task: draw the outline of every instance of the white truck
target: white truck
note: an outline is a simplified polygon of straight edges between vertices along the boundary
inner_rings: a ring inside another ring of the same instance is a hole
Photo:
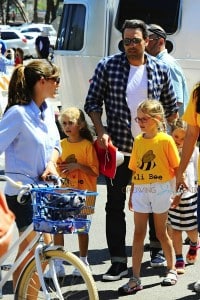
[[[178,60],[185,74],[189,90],[200,80],[200,42],[199,38],[200,28],[200,0],[194,0],[116,0],[64,0],[63,9],[57,39],[55,54],[55,63],[61,67],[61,86],[59,90],[59,98],[63,107],[70,106],[76,106],[83,108],[89,85],[89,81],[99,60],[103,57],[117,52],[122,51],[121,34],[120,30],[125,19],[140,19],[144,21],[148,24],[155,23],[163,27],[167,33],[167,46],[172,56]]]

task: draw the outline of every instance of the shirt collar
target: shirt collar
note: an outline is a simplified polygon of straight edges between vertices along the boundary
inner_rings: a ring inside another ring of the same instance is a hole
[[[168,49],[165,49],[161,51],[156,57],[157,59],[161,59],[164,54],[168,53],[167,50]]]
[[[35,115],[37,115],[43,119],[44,117],[45,110],[47,109],[47,104],[45,100],[39,108],[33,99],[32,101],[31,99],[30,106],[31,110],[33,111]]]

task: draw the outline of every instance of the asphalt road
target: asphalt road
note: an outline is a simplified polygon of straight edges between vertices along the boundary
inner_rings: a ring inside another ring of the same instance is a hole
[[[110,300],[119,299],[117,291],[119,287],[127,282],[128,277],[115,282],[102,282],[101,280],[102,276],[110,266],[109,254],[107,248],[105,233],[105,213],[104,211],[106,199],[106,188],[102,181],[98,186],[98,190],[99,194],[97,199],[95,213],[93,216],[92,223],[90,230],[89,260],[93,271],[93,275],[96,282],[99,293],[100,300]],[[172,287],[162,287],[160,284],[163,278],[165,269],[164,267],[158,268],[151,268],[149,262],[149,252],[145,250],[143,258],[141,277],[142,283],[144,287],[143,290],[138,292],[134,295],[122,297],[125,299],[130,299],[147,300],[151,299],[158,300],[178,300],[182,299],[187,300],[195,300],[200,299],[200,294],[196,294],[193,290],[193,285],[200,277],[200,258],[195,265],[187,265],[185,274],[179,276],[177,284]],[[128,259],[129,275],[131,275],[131,249],[133,228],[132,213],[126,209],[127,223],[127,238],[126,236]],[[65,248],[77,254],[78,244],[76,235],[65,235]],[[4,287],[4,300],[13,300],[12,282],[10,278]],[[189,246],[183,245],[185,256]],[[15,257],[11,257],[9,261],[11,264],[14,258]],[[0,182],[0,187],[2,187],[4,183]],[[17,232],[13,235],[17,238]],[[148,235],[145,241],[148,242]],[[185,239],[185,233],[182,238]]]

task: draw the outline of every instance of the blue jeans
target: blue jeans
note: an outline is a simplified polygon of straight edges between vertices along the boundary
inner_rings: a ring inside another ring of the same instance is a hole
[[[114,179],[110,179],[106,177],[107,191],[107,201],[105,211],[106,209],[106,235],[108,248],[111,258],[111,262],[116,262],[116,261],[120,262],[127,263],[127,258],[125,241],[126,235],[126,225],[124,209],[125,205],[126,198],[126,194],[129,196],[130,191],[126,190],[127,185],[130,183],[132,172],[128,167],[130,157],[125,156],[124,163],[117,168],[116,174]]]

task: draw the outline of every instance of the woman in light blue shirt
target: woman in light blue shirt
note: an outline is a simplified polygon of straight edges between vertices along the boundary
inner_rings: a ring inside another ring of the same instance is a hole
[[[53,109],[45,99],[50,98],[55,98],[58,86],[60,81],[58,68],[46,60],[34,60],[25,66],[21,65],[17,66],[14,70],[9,84],[8,95],[8,103],[0,123],[0,154],[5,152],[5,174],[12,178],[13,180],[28,183],[39,182],[41,177],[44,180],[48,174],[57,174],[56,167],[56,162],[60,154],[60,136],[55,122],[55,118]],[[17,190],[7,183],[5,189],[6,199],[9,207],[14,213],[16,217],[16,223],[20,234],[32,221],[32,211],[31,200],[25,205],[20,205],[17,201]],[[18,250],[22,251],[25,245]]]

